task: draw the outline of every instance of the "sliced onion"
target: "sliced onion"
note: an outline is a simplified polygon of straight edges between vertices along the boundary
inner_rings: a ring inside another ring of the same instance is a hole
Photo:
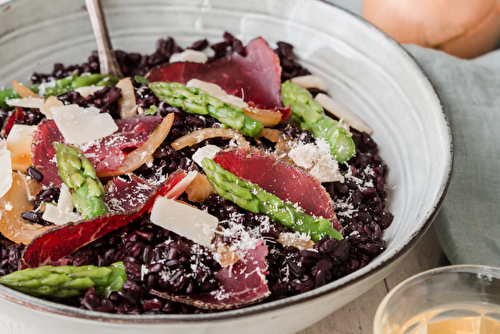
[[[207,139],[219,137],[226,138],[230,138],[235,140],[239,146],[249,145],[248,143],[240,132],[231,129],[215,128],[205,128],[190,133],[174,141],[171,145],[175,150],[179,150],[185,147],[194,145],[199,143]]]
[[[276,111],[260,109],[253,107],[242,108],[247,116],[262,123],[266,127],[272,127],[280,123],[282,118],[282,114],[280,112]]]
[[[349,110],[328,96],[324,94],[320,93],[314,99],[327,111],[339,119],[343,119],[345,124],[361,132],[365,132],[372,136],[374,130],[359,117]]]
[[[283,134],[281,131],[274,129],[264,128],[259,135],[259,137],[263,137],[267,139],[272,142],[276,143],[280,138]]]
[[[31,158],[32,154],[31,151],[31,147],[33,140],[33,133],[38,127],[35,125],[14,124],[6,140],[8,149],[11,154],[11,164],[12,170],[26,172],[28,167],[32,166]]]
[[[26,178],[23,174],[13,172],[12,177],[13,181],[11,189],[0,199],[0,232],[7,238],[16,243],[24,243],[26,246],[36,236],[53,227],[51,226],[43,226],[36,224],[29,223],[21,218],[21,214],[26,211],[32,211],[34,206],[32,201],[28,198],[27,194],[37,194],[42,188],[41,184],[31,179]]]
[[[238,261],[239,258],[235,252],[230,250],[228,246],[226,244],[220,243],[217,246],[216,253],[220,254],[220,258],[218,260],[222,267],[226,267],[230,266],[234,264]]]
[[[188,197],[189,201],[194,202],[200,202],[204,201],[212,194],[216,194],[215,190],[208,180],[206,175],[201,174],[197,174],[195,178],[191,181],[186,190]]]
[[[312,88],[316,88],[322,90],[322,91],[326,91],[326,86],[322,78],[312,75],[304,75],[306,76],[301,76],[292,78],[290,81],[306,89]]]
[[[104,177],[117,176],[132,172],[145,163],[151,160],[152,156],[155,151],[165,139],[169,133],[174,120],[174,114],[172,113],[167,115],[145,143],[130,153],[126,156],[122,165],[113,171],[104,171],[97,173],[98,177]]]
[[[131,82],[130,78],[122,78],[115,86],[121,89],[122,97],[118,100],[118,104],[120,109],[120,116],[122,119],[129,118],[137,114],[136,103],[135,95],[133,86]]]
[[[293,165],[295,165],[294,161],[287,155],[290,151],[297,143],[293,138],[285,134],[281,135],[276,143],[275,148],[275,153],[278,158],[283,161],[289,163]]]
[[[33,92],[27,87],[19,83],[15,80],[13,80],[13,87],[22,99],[23,98],[39,98],[43,99],[43,97],[42,97],[37,94]]]

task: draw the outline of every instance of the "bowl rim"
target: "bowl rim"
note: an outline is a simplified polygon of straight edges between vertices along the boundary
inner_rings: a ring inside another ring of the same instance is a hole
[[[428,77],[412,55],[400,44],[384,32],[360,16],[326,0],[315,0],[312,2],[321,3],[334,7],[359,21],[375,33],[386,39],[394,48],[395,52],[399,52],[417,72],[429,92],[434,94],[444,119],[450,145],[449,158],[444,178],[439,187],[436,198],[420,228],[407,238],[405,242],[394,254],[373,266],[370,270],[358,275],[353,273],[319,288],[301,294],[262,304],[258,304],[241,309],[229,310],[219,313],[188,315],[171,314],[149,315],[133,315],[111,314],[81,309],[33,297],[0,285],[0,297],[16,304],[43,312],[47,312],[59,316],[63,316],[107,323],[134,324],[201,323],[208,321],[216,321],[233,320],[243,317],[258,315],[266,312],[301,304],[353,285],[380,271],[406,254],[429,228],[443,202],[449,186],[454,162],[454,154],[452,136],[449,120],[444,110],[441,99]],[[7,8],[14,0],[9,0],[0,3],[0,8]],[[339,280],[346,280],[339,285]]]

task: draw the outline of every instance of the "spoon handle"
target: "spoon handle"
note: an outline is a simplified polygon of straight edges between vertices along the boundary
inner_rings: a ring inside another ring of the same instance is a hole
[[[92,26],[97,46],[99,60],[100,62],[100,70],[101,74],[110,74],[122,78],[123,76],[121,69],[111,45],[107,27],[100,0],[85,0],[87,9]]]

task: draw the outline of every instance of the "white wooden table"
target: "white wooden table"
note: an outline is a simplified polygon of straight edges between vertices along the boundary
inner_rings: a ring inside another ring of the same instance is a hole
[[[440,254],[441,250],[433,228],[431,227],[397,269],[383,281],[376,285],[364,295],[344,307],[318,323],[298,334],[371,334],[374,315],[379,304],[385,295],[400,282],[409,277],[420,272],[433,268]],[[37,331],[27,327],[26,325],[4,318],[0,314],[0,334],[39,334]]]

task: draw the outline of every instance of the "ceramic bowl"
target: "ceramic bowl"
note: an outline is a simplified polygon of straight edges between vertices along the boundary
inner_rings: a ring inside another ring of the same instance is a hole
[[[141,332],[148,333],[292,333],[308,327],[362,294],[390,273],[428,228],[444,196],[450,176],[452,163],[451,133],[439,100],[432,86],[418,65],[397,43],[357,16],[321,1],[301,0],[142,0],[104,0],[104,6],[114,48],[145,53],[152,53],[157,39],[172,35],[180,45],[186,46],[203,37],[219,42],[224,31],[229,31],[246,43],[254,37],[263,36],[274,48],[276,40],[293,43],[297,55],[306,67],[323,78],[332,97],[360,116],[375,129],[373,137],[389,167],[390,210],[395,216],[393,224],[386,232],[387,250],[367,266],[348,276],[310,292],[281,300],[217,314],[193,315],[163,315],[125,316],[99,313],[72,308],[30,297],[0,286],[0,310],[4,315],[26,323],[40,332],[61,333],[80,333],[99,332],[124,334]],[[33,71],[49,72],[55,62],[70,64],[84,62],[95,46],[83,1],[47,0],[16,0],[0,7],[0,84],[9,87],[12,79],[27,80]]]

